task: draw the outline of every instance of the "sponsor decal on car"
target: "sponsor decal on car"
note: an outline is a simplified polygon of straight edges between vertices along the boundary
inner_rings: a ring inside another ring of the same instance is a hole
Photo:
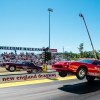
[[[88,72],[88,75],[95,76],[100,76],[100,72]]]
[[[100,71],[100,68],[96,67],[94,68],[99,71]]]
[[[28,66],[24,66],[21,68],[26,69],[28,68]]]
[[[88,72],[88,75],[93,75],[94,77],[95,73],[91,72]]]

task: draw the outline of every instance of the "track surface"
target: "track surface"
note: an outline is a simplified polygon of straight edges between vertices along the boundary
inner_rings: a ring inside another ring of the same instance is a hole
[[[85,79],[81,81],[77,79],[72,79],[68,80],[55,80],[41,83],[33,84],[29,84],[25,85],[17,86],[6,87],[0,88],[0,100],[100,100],[100,83],[99,79],[97,82],[97,80],[92,84],[88,84]]]

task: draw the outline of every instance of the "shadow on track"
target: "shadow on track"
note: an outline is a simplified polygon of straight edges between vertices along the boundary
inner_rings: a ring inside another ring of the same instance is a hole
[[[85,94],[93,92],[100,90],[100,80],[96,80],[92,83],[88,83],[88,82],[81,83],[70,85],[64,85],[63,87],[57,88],[60,90],[67,92],[78,94]]]

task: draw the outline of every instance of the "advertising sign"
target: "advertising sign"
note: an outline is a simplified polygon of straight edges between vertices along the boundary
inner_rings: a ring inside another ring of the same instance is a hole
[[[43,51],[43,49],[41,48],[35,48],[23,47],[16,47],[4,46],[0,46],[0,50],[19,50],[32,51]],[[52,53],[53,52],[57,52],[57,49],[50,49]]]
[[[50,49],[52,53],[53,52],[57,52],[57,49]]]
[[[30,80],[43,79],[47,79],[45,78],[49,79],[52,78],[50,79],[55,78],[59,77],[58,76],[58,73],[57,72],[53,72],[51,73],[45,73],[33,74],[29,74],[15,75],[1,75],[0,78],[0,83],[4,83],[8,82],[6,83],[11,82],[24,81]]]
[[[0,50],[20,50],[33,51],[42,51],[42,48],[33,48],[21,47],[14,47],[4,46],[0,46]]]

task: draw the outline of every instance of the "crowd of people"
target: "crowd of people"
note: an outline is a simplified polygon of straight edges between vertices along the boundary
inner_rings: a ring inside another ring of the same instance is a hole
[[[4,62],[16,62],[21,60],[25,60],[23,61],[27,60],[32,62],[40,66],[44,63],[43,62],[42,55],[40,54],[30,53],[26,52],[26,53],[23,52],[19,54],[11,52],[12,53],[3,52],[5,53],[1,53],[0,56],[0,65]],[[62,56],[56,55],[57,54],[52,54],[51,60],[47,62],[47,64],[51,64],[62,59]]]

